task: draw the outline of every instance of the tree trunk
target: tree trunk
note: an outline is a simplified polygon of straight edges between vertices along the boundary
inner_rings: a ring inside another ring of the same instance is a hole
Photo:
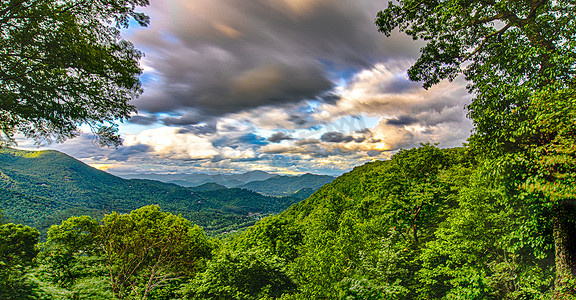
[[[555,258],[556,272],[555,289],[553,299],[576,299],[576,201],[572,200],[561,203],[557,209],[553,220],[554,230]]]

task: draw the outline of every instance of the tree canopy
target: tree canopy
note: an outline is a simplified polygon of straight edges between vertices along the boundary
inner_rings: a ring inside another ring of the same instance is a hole
[[[23,280],[23,275],[26,268],[31,266],[37,253],[36,243],[38,242],[39,232],[33,228],[18,224],[9,223],[5,224],[0,224],[0,298],[5,299],[22,299],[21,290],[28,291],[25,280]]]
[[[423,1],[417,0],[405,0],[391,3],[379,13],[376,22],[381,32],[388,35],[396,28],[425,43],[418,59],[408,72],[410,79],[423,82],[425,89],[445,79],[452,80],[461,73],[469,83],[468,88],[474,98],[468,107],[470,116],[475,124],[474,132],[470,140],[473,147],[491,159],[495,171],[507,174],[508,189],[507,194],[510,200],[528,203],[536,213],[531,225],[526,226],[534,228],[553,226],[556,252],[556,298],[576,296],[576,287],[567,283],[576,280],[576,210],[574,203],[574,171],[576,167],[576,152],[573,148],[576,125],[573,118],[576,107],[576,42],[576,1],[525,0],[517,1],[472,0]],[[552,219],[552,224],[540,221]]]
[[[135,108],[127,102],[141,94],[141,84],[138,78],[141,73],[138,61],[142,55],[131,43],[120,36],[120,29],[128,27],[130,19],[134,19],[140,25],[145,26],[150,22],[147,16],[134,10],[139,6],[149,5],[149,0],[96,0],[92,1],[74,0],[57,1],[43,0],[4,0],[0,5],[0,105],[0,144],[13,143],[14,133],[19,132],[40,142],[62,141],[78,134],[80,125],[89,125],[101,144],[117,145],[121,142],[114,121],[128,118]]]
[[[43,264],[49,267],[43,272],[48,274],[49,280],[69,290],[77,289],[80,291],[86,288],[78,285],[85,279],[103,278],[108,277],[106,289],[110,289],[117,298],[121,299],[133,297],[140,299],[146,299],[158,289],[180,279],[192,277],[198,271],[204,267],[204,260],[211,257],[215,244],[207,238],[202,229],[182,217],[160,211],[158,206],[146,206],[126,214],[113,213],[104,217],[102,226],[94,219],[88,216],[72,217],[50,228],[42,259]]]

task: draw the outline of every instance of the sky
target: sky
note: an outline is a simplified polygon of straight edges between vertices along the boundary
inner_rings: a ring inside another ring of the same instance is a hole
[[[146,54],[141,62],[144,93],[133,102],[139,112],[119,126],[124,145],[117,148],[99,148],[88,133],[60,144],[45,145],[38,149],[53,149],[64,152],[93,166],[117,175],[139,173],[239,173],[256,170],[280,174],[299,174],[308,173],[338,175],[366,162],[388,158],[400,149],[411,148],[425,142],[437,143],[441,147],[459,147],[470,135],[472,123],[466,116],[465,106],[471,98],[462,79],[441,83],[425,91],[420,83],[408,81],[406,71],[416,59],[422,45],[399,32],[388,37],[378,32],[373,20],[386,3],[375,0],[152,0],[151,5],[140,10],[151,16],[151,25],[145,28],[131,27],[123,35]],[[20,149],[34,149],[33,141],[18,139]]]

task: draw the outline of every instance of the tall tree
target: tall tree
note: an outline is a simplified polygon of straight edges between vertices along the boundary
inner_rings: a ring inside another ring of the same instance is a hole
[[[142,53],[120,35],[120,29],[128,27],[131,17],[144,27],[150,22],[147,16],[135,11],[136,7],[148,5],[149,0],[65,0],[61,1],[41,0],[3,0],[0,4],[0,108],[0,145],[13,142],[14,133],[19,132],[40,142],[62,141],[78,134],[78,125],[88,124],[103,144],[119,145],[120,141],[114,121],[128,118],[135,108],[127,102],[141,94],[141,85],[138,77],[141,73],[138,61]]]
[[[497,166],[504,166],[508,170],[512,187],[521,186],[521,190],[513,192],[521,199],[521,193],[531,193],[535,210],[552,214],[556,255],[556,268],[555,297],[561,300],[576,295],[574,284],[576,277],[576,193],[574,189],[576,165],[576,152],[573,145],[575,129],[574,114],[576,106],[576,44],[573,39],[576,34],[576,0],[521,0],[515,1],[491,0],[402,0],[397,2],[390,2],[387,8],[379,12],[376,22],[381,32],[389,36],[396,27],[414,38],[425,42],[418,59],[408,72],[410,79],[421,81],[426,89],[444,79],[452,80],[461,73],[469,83],[468,89],[475,96],[468,108],[475,125],[471,145],[487,154]]]
[[[449,163],[447,155],[439,149],[428,143],[409,150],[402,150],[392,157],[393,169],[397,177],[395,182],[401,189],[396,193],[390,192],[386,208],[393,213],[391,220],[396,223],[397,229],[404,231],[410,236],[415,244],[419,244],[419,231],[428,224],[433,224],[438,211],[446,204],[449,193],[449,186],[438,178],[442,169],[446,169]]]

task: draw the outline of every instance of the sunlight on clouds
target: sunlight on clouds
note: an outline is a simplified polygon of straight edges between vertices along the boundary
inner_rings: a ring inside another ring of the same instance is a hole
[[[97,169],[103,171],[107,171],[108,169],[116,167],[116,165],[114,164],[107,164],[93,163],[88,165],[95,169]]]
[[[275,3],[280,4],[279,10],[280,8],[283,12],[287,9],[292,12],[299,16],[304,16],[310,14],[322,4],[329,1],[323,0],[279,0],[281,1],[269,2],[273,5]]]
[[[231,38],[238,38],[241,36],[241,32],[225,24],[219,22],[215,22],[214,25],[214,26],[218,31],[227,36]]]
[[[225,147],[220,150],[222,157],[232,159],[245,159],[252,158],[256,157],[256,153],[251,149],[243,150],[234,149],[230,147]]]
[[[204,159],[211,158],[219,154],[212,144],[207,138],[203,138],[189,133],[182,133],[178,128],[164,127],[161,128],[146,130],[134,135],[128,135],[125,139],[125,145],[128,146],[140,144],[150,146],[153,150],[153,154],[162,157],[170,157],[176,159]]]

